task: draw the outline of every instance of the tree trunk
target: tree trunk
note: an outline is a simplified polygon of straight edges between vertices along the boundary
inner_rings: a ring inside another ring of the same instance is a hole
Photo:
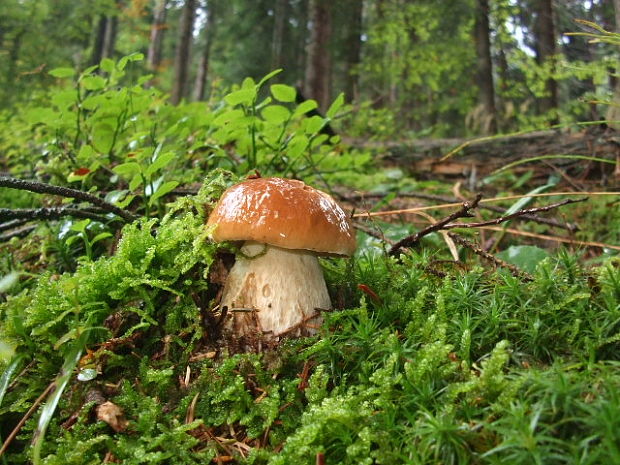
[[[606,115],[607,124],[615,129],[620,129],[620,80],[616,76],[613,80],[613,99],[607,110]],[[615,32],[620,33],[620,0],[613,0],[615,19]],[[620,65],[616,65],[615,73],[620,73]]]
[[[215,32],[216,4],[216,0],[208,0],[207,7],[207,21],[204,32],[204,40],[205,40],[197,72],[194,88],[194,100],[199,101],[204,100],[206,87],[207,78],[209,67],[210,52]]]
[[[104,15],[101,15],[97,23],[91,56],[89,63],[91,66],[99,64],[102,58],[103,51],[107,27],[108,17]]]
[[[475,19],[475,37],[477,57],[477,81],[479,89],[479,102],[483,110],[483,120],[481,126],[482,134],[493,134],[497,132],[497,115],[495,101],[495,94],[493,78],[493,68],[491,54],[489,16],[489,5],[488,0],[477,0],[477,5]]]
[[[310,42],[308,46],[308,52],[306,70],[306,83],[305,94],[311,98],[316,100],[321,110],[324,111],[328,108],[330,98],[329,91],[329,81],[331,60],[330,59],[329,44],[331,36],[331,5],[330,0],[311,0],[309,17],[311,25],[311,31]]]
[[[287,18],[288,0],[276,0],[274,10],[274,26],[272,38],[271,57],[271,68],[272,70],[281,68],[283,63],[282,54],[284,37],[285,21]]]
[[[176,105],[186,96],[190,56],[190,52],[196,7],[196,0],[186,0],[181,14],[180,25],[179,38],[176,50],[174,79],[171,98],[172,104]]]
[[[556,38],[553,14],[553,4],[552,0],[536,0],[536,16],[534,30],[536,38],[536,56],[538,64],[541,65],[552,59],[551,73],[555,71],[554,56],[556,53]],[[557,82],[552,77],[546,80],[546,95],[538,100],[540,113],[546,113],[558,109],[558,89]],[[550,124],[558,124],[557,116],[552,116],[550,120]]]
[[[361,60],[361,48],[362,44],[361,39],[362,31],[363,1],[359,0],[348,0],[347,11],[349,14],[349,19],[347,25],[347,36],[345,42],[345,96],[348,102],[356,100],[359,95],[359,72],[358,68]]]
[[[101,54],[101,58],[112,58],[114,54],[115,47],[117,35],[118,20],[118,16],[109,16],[107,18],[103,44]]]
[[[152,21],[149,46],[147,58],[147,62],[150,69],[156,71],[159,69],[162,59],[163,40],[166,24],[167,0],[158,0],[154,12],[153,23]]]

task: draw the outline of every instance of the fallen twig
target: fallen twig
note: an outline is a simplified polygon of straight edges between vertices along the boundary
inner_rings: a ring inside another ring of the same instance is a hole
[[[588,198],[586,197],[581,199],[568,199],[552,204],[546,206],[520,210],[508,215],[486,221],[471,223],[449,223],[444,225],[442,229],[444,230],[458,228],[476,228],[491,225],[497,225],[512,219],[523,215],[541,212],[545,212],[564,205],[586,201]]]
[[[91,203],[107,211],[115,214],[130,222],[139,217],[106,201],[92,194],[82,191],[74,189],[52,185],[35,181],[28,181],[10,177],[0,177],[0,187],[6,187],[38,193],[56,195],[64,197],[71,198]]]
[[[504,261],[485,251],[476,244],[454,233],[447,233],[455,242],[464,247],[468,248],[477,255],[491,262],[496,266],[506,268],[516,277],[531,281],[534,278],[529,274],[521,270],[517,267]]]
[[[110,220],[109,218],[83,209],[68,207],[43,207],[34,209],[14,209],[0,208],[0,221],[21,220],[39,220],[44,219],[48,220],[52,219],[56,219],[67,216],[90,219],[104,223]],[[0,231],[5,230],[4,225],[0,223]]]
[[[36,410],[42,402],[52,390],[56,384],[55,380],[54,382],[50,383],[41,395],[35,400],[33,404],[11,432],[7,437],[0,449],[0,456],[2,456],[10,444],[15,438],[25,423],[32,415]]]
[[[531,221],[568,230],[570,232],[575,232],[579,230],[578,224],[570,223],[564,223],[552,218],[546,218],[531,214],[526,214],[518,217],[521,220]],[[454,203],[459,201],[455,198],[419,192],[402,192],[397,194],[397,198],[416,198],[446,203]],[[342,199],[350,201],[361,200],[365,198],[381,198],[385,197],[386,193],[368,193],[366,194],[340,195]],[[486,204],[487,199],[479,203],[478,208],[484,209],[498,213],[504,213],[509,210],[506,208]]]
[[[389,255],[396,256],[405,248],[409,248],[416,244],[422,237],[436,231],[443,229],[446,224],[448,224],[458,218],[471,217],[470,209],[476,208],[482,197],[482,194],[478,194],[472,202],[466,202],[462,203],[461,208],[457,211],[416,233],[412,235],[408,236],[394,244],[389,251]]]

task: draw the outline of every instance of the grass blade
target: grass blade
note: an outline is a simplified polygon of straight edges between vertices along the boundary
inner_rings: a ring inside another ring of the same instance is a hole
[[[61,396],[64,391],[81,356],[84,346],[80,338],[76,343],[65,357],[64,363],[61,371],[55,382],[54,390],[42,410],[38,425],[34,435],[33,450],[33,465],[40,465],[40,453],[46,431],[55,411]]]

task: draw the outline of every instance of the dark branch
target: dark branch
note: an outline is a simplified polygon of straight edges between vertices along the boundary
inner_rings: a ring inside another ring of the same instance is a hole
[[[580,229],[575,223],[564,223],[552,218],[546,218],[530,214],[525,214],[517,217],[516,219],[531,221],[547,225],[564,229],[570,232],[575,232]],[[445,203],[454,203],[459,201],[458,199],[449,197],[423,193],[421,192],[407,192],[405,193],[398,193],[397,197],[404,198],[408,197],[434,201]],[[384,193],[368,193],[364,194],[344,195],[339,195],[342,199],[350,201],[361,200],[365,198],[382,198],[387,195]],[[477,208],[484,209],[498,213],[505,213],[508,209],[484,203],[481,203]]]
[[[98,214],[76,208],[64,207],[43,207],[45,208],[31,209],[12,209],[0,208],[0,221],[23,220],[51,220],[66,216],[72,216],[78,218],[86,218],[105,223],[109,221],[109,218]]]
[[[476,244],[454,233],[448,233],[449,237],[458,244],[469,249],[474,253],[494,264],[496,266],[508,269],[514,276],[530,281],[534,278],[529,274],[521,270],[517,267],[504,261],[485,251]]]
[[[91,203],[103,209],[108,212],[114,213],[129,222],[138,218],[137,216],[106,201],[96,196],[89,193],[74,189],[52,185],[34,181],[27,181],[10,177],[0,177],[0,187],[6,187],[38,193],[45,194],[50,194],[79,200]]]
[[[390,255],[395,256],[401,253],[402,249],[410,248],[416,244],[424,236],[436,231],[443,229],[446,224],[448,224],[458,218],[469,217],[473,216],[470,212],[471,209],[476,208],[482,197],[482,194],[477,194],[475,198],[472,202],[464,202],[461,208],[455,212],[414,234],[406,237],[392,246],[389,252]]]
[[[446,230],[456,228],[473,228],[499,224],[505,222],[514,218],[529,214],[548,211],[555,208],[569,204],[581,202],[588,200],[588,197],[578,199],[568,199],[552,204],[546,206],[527,209],[523,209],[508,215],[487,221],[472,223],[453,223],[445,224],[442,229]]]

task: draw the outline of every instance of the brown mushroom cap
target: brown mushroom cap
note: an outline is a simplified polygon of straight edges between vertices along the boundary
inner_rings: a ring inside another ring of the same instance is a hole
[[[226,190],[208,220],[208,225],[217,225],[212,235],[215,241],[255,241],[289,249],[303,249],[327,254],[352,255],[356,247],[355,234],[347,216],[330,195],[306,185],[303,181],[276,178],[258,178],[247,180],[233,186]]]

